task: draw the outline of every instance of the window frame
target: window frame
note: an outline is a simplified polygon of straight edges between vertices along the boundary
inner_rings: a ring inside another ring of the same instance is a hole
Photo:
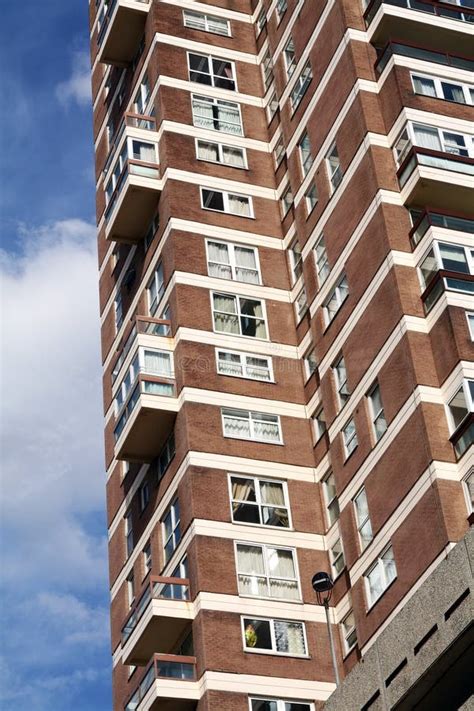
[[[418,260],[417,267],[418,278],[423,292],[426,290],[433,280],[435,274],[432,275],[427,283],[421,269],[423,264],[426,260],[431,252],[433,252],[433,256],[436,263],[437,271],[446,270],[443,262],[443,258],[441,250],[442,246],[464,250],[465,263],[469,271],[467,272],[455,272],[462,275],[467,273],[474,276],[474,248],[469,246],[437,239],[435,239],[428,245],[422,257]],[[453,291],[457,293],[467,293],[463,290],[449,286],[449,291]]]
[[[301,247],[298,239],[294,239],[290,245],[288,249],[289,260],[290,264],[290,272],[292,285],[294,285],[303,274],[303,265],[304,261]],[[298,249],[295,248],[298,246]]]
[[[393,552],[393,547],[390,542],[381,552],[376,559],[363,575],[367,602],[369,610],[377,603],[393,583],[397,580],[398,574],[395,559]],[[381,572],[381,578],[385,584],[382,590],[378,596],[372,599],[370,593],[369,576],[376,568],[380,568]],[[383,561],[383,558],[390,549],[392,552],[392,558],[395,569],[395,576],[390,580],[387,578]]]
[[[243,125],[242,112],[240,103],[214,97],[207,97],[201,94],[197,94],[191,93],[191,109],[193,122],[193,126],[207,130],[231,136],[239,136],[244,137],[244,130]],[[218,112],[219,106],[230,105],[238,111],[239,124],[232,124],[227,121],[223,122],[232,125],[239,126],[240,132],[224,131],[218,128],[207,128],[195,122],[198,117],[195,112],[196,102],[212,106],[212,120],[214,125],[217,123],[222,123],[222,119],[215,117],[214,114]]]
[[[353,504],[355,521],[358,533],[359,545],[362,552],[370,545],[374,538],[370,516],[366,491],[365,486],[362,486],[354,497],[352,501]],[[359,517],[359,511],[357,501],[362,496],[365,500],[365,505],[367,512],[367,516],[363,519]],[[367,524],[370,531],[370,539],[364,544],[364,538],[362,534],[362,530]]]
[[[265,477],[233,473],[228,473],[228,486],[231,516],[232,523],[236,525],[253,526],[258,526],[263,529],[282,530],[289,531],[294,530],[292,521],[287,481]],[[262,502],[260,484],[261,482],[281,485],[283,493],[284,504],[275,508],[285,508],[288,516],[288,526],[275,526],[263,523],[257,523],[234,520],[233,503],[246,503],[239,500],[233,500],[232,485],[232,479],[252,480],[254,483],[254,489],[257,501],[249,503],[258,509],[260,521],[264,520],[260,509],[269,505]]]
[[[345,358],[343,354],[341,354],[331,367],[333,374],[337,399],[340,411],[350,398],[351,394],[348,386],[347,369],[345,362]],[[341,379],[339,369],[342,368],[345,375],[345,379]],[[343,392],[345,388],[347,392]]]
[[[181,518],[180,513],[179,499],[176,495],[173,500],[167,508],[161,520],[162,544],[163,558],[166,565],[172,558],[177,549],[182,538],[181,534],[180,525]],[[168,537],[166,533],[166,520],[169,514],[171,517],[171,532]],[[167,547],[170,542],[173,542],[173,547],[170,553],[167,552]],[[176,509],[178,512],[178,518],[176,518]]]
[[[237,587],[239,596],[246,598],[257,599],[285,600],[292,602],[299,602],[302,600],[300,575],[298,564],[297,548],[289,546],[273,545],[262,543],[255,543],[251,541],[234,540],[235,569],[236,571]],[[270,590],[270,579],[289,581],[296,583],[297,597],[291,598],[266,595],[255,595],[240,592],[239,575],[250,575],[239,571],[238,545],[257,548],[263,551],[263,559],[265,572],[260,576],[265,578],[267,586],[267,590]],[[288,578],[271,576],[269,570],[267,549],[281,551],[290,551],[292,556],[293,565],[295,572],[295,578]]]
[[[310,171],[314,163],[314,159],[312,155],[310,138],[306,129],[298,141],[297,146],[301,172],[304,180],[306,178]],[[305,140],[307,140],[308,145],[306,149],[307,153],[306,158],[304,158],[304,150],[302,145]]]
[[[453,434],[457,431],[470,415],[470,413],[474,412],[474,396],[470,390],[469,383],[473,383],[473,393],[474,391],[474,378],[464,377],[456,387],[453,394],[446,403],[446,408],[450,432]],[[456,425],[454,418],[451,411],[450,405],[461,391],[462,390],[467,411],[461,421]]]
[[[312,417],[314,433],[316,438],[316,444],[322,438],[327,431],[327,424],[323,406],[321,404]],[[323,415],[323,420],[318,416],[321,414]],[[323,422],[323,428],[319,423]]]
[[[357,631],[355,622],[355,618],[353,610],[350,610],[341,621],[340,626],[344,653],[343,657],[345,658],[358,644],[357,635]],[[346,631],[344,626],[346,622],[352,615],[353,621],[352,627],[349,628],[349,631]],[[348,639],[355,631],[355,639],[353,643],[349,646]]]
[[[284,46],[282,52],[287,78],[289,80],[293,74],[297,66],[296,53],[294,45],[294,41],[290,33],[287,41]],[[292,51],[290,45],[292,45],[293,55],[292,59],[290,60],[288,55]]]
[[[205,242],[206,256],[208,275],[212,278],[220,279],[225,282],[236,282],[240,284],[262,285],[262,279],[258,247],[222,240],[210,238],[206,238]],[[231,271],[231,278],[219,277],[210,274],[210,263],[220,264],[210,259],[209,248],[209,243],[214,243],[226,247],[229,259],[229,263],[225,266],[229,267]],[[245,268],[237,265],[235,253],[237,248],[242,248],[253,252],[255,260],[256,269],[246,268],[248,269],[257,273],[258,280],[255,282],[244,281],[237,278],[237,268]]]
[[[352,415],[342,428],[341,431],[344,446],[345,458],[346,462],[358,447],[358,438],[356,425],[354,417]],[[353,430],[352,434],[348,438],[347,433],[347,429],[353,424]],[[355,445],[353,446],[351,445],[355,440]],[[349,449],[349,444],[353,448]]]
[[[318,238],[313,248],[313,252],[316,271],[318,281],[318,285],[320,289],[327,280],[331,271],[325,241],[323,232]],[[320,250],[320,254],[318,254],[318,249]],[[325,272],[326,268],[328,272]]]
[[[123,303],[122,295],[120,289],[116,293],[114,300],[114,318],[115,332],[118,333],[120,329],[124,322],[124,318]]]
[[[148,281],[146,289],[147,295],[148,312],[152,317],[156,313],[164,295],[165,289],[163,266],[162,261],[159,261],[155,268],[154,267],[152,278]],[[156,295],[152,301],[151,288],[152,284],[155,291],[156,291]]]
[[[305,622],[301,620],[288,620],[280,618],[241,615],[241,627],[243,651],[250,653],[273,655],[300,658],[309,658],[308,644],[307,639]],[[281,652],[277,650],[276,643],[275,622],[290,625],[301,625],[303,636],[305,652],[302,654],[291,652]],[[249,620],[269,623],[270,637],[272,648],[270,649],[253,648],[246,645],[245,630],[245,620]]]
[[[283,439],[280,415],[276,415],[272,413],[263,413],[256,411],[246,410],[239,408],[221,407],[222,432],[224,437],[244,441],[258,442],[266,444],[277,445],[284,445]],[[271,424],[276,424],[278,429],[278,440],[271,440],[253,436],[247,437],[238,437],[240,436],[226,434],[225,425],[225,417],[233,417],[234,419],[248,419],[250,435],[255,434],[255,421],[259,421],[256,415],[266,415],[264,416],[275,418],[275,422]],[[234,415],[226,415],[224,411],[230,411],[235,412],[246,413],[250,416],[246,418],[242,415],[240,416]]]
[[[149,539],[142,550],[143,572],[144,572],[143,579],[151,572],[152,568],[152,553],[151,542]]]
[[[132,607],[136,597],[135,584],[135,576],[133,567],[128,574],[126,578],[127,600],[129,608]]]
[[[232,37],[230,20],[224,17],[222,17],[185,8],[183,11],[183,26],[192,29],[199,31],[208,32],[219,36]],[[196,16],[201,16],[204,20],[204,28],[194,27],[186,23],[186,14],[192,14]],[[227,32],[219,32],[210,28],[209,25],[209,19],[222,21],[226,23]]]
[[[468,311],[466,309],[466,316],[468,328],[468,332],[469,332],[471,340],[472,341],[474,342],[474,312]]]
[[[244,338],[251,338],[259,341],[268,342],[269,340],[269,332],[268,323],[265,300],[259,298],[249,297],[238,294],[234,294],[223,291],[212,290],[210,292],[211,310],[213,325],[213,332],[215,333],[226,334],[233,337]],[[215,312],[214,307],[214,296],[223,296],[235,299],[236,309],[234,315],[238,316],[239,333],[233,333],[217,330],[214,316]],[[262,311],[262,317],[255,317],[256,319],[264,322],[265,328],[265,337],[253,336],[242,333],[241,317],[246,316],[242,313],[240,301],[242,299],[248,299],[260,303]]]
[[[230,215],[247,219],[255,219],[252,196],[236,192],[231,192],[203,186],[199,186],[200,191],[201,209],[218,213],[219,214]],[[229,196],[244,198],[248,201],[249,210],[249,214],[247,215],[230,211],[229,206]],[[221,194],[223,198],[224,207],[223,211],[215,208],[206,207],[204,203],[204,191]]]
[[[349,296],[349,288],[347,276],[344,271],[335,285],[331,290],[323,303],[323,310],[325,322],[325,326],[328,327],[335,319]],[[337,307],[331,316],[328,308],[329,304],[334,298]],[[341,290],[343,283],[346,287],[342,290]]]
[[[201,86],[208,86],[223,91],[238,92],[237,78],[236,65],[235,61],[231,60],[211,54],[202,53],[197,51],[187,51],[186,53],[187,59],[188,79],[191,83],[200,85]],[[232,77],[223,77],[234,84],[234,88],[230,89],[221,87],[215,85],[216,77],[222,79],[219,75],[214,75],[213,70],[213,61],[221,61],[229,64],[231,68]],[[191,70],[190,57],[194,56],[207,59],[210,72],[208,73],[198,70]],[[191,77],[191,72],[197,72],[203,75],[209,76],[211,80],[210,84],[194,81]]]
[[[133,522],[133,518],[131,509],[130,509],[124,513],[124,532],[126,555],[127,560],[131,555],[134,549],[134,541]]]
[[[305,198],[305,202],[307,217],[309,217],[316,207],[319,201],[319,197],[317,187],[314,182],[308,189],[305,193],[304,198]]]
[[[276,703],[277,707],[277,711],[288,711],[286,704],[291,704],[304,705],[308,707],[303,711],[315,711],[314,703],[307,701],[303,700],[287,699],[279,699],[271,697],[261,696],[257,695],[253,695],[249,697],[249,711],[254,711],[254,708],[252,702],[257,701],[271,702]]]
[[[238,351],[225,348],[215,347],[216,363],[216,370],[219,375],[230,377],[240,378],[267,383],[275,383],[273,368],[272,357],[244,351]],[[221,352],[240,357],[240,364],[242,368],[242,375],[238,375],[233,373],[229,373],[221,372],[219,368],[219,353]],[[247,371],[248,365],[245,360],[248,358],[256,358],[267,361],[269,375],[269,379],[251,377]]]
[[[229,168],[234,168],[242,170],[248,170],[247,153],[245,148],[240,146],[232,146],[232,145],[205,138],[196,137],[195,141],[196,159],[208,163],[218,165],[222,165]],[[199,143],[204,143],[211,144],[217,147],[217,151],[219,160],[213,160],[199,156]],[[235,165],[224,160],[224,149],[227,148],[242,152],[243,165]]]
[[[298,76],[290,92],[290,103],[293,115],[296,112],[304,97],[313,78],[312,68],[310,60],[308,60]]]
[[[381,393],[380,385],[377,380],[369,390],[366,396],[368,402],[372,429],[376,444],[380,441],[388,429],[388,425],[385,414]],[[376,413],[374,402],[374,395],[378,390],[378,397],[380,401],[380,409]],[[379,421],[383,421],[384,425],[384,430],[378,435],[376,423]]]
[[[474,84],[470,84],[467,82],[457,81],[426,73],[412,70],[410,76],[414,93],[419,96],[425,96],[429,98],[434,98],[460,105],[474,105]],[[445,97],[443,89],[443,83],[454,85],[461,88],[465,101],[461,102],[454,101]],[[433,82],[436,94],[435,96],[418,92],[415,85],[415,78],[427,79]],[[471,90],[473,93],[471,96]]]
[[[334,472],[330,469],[321,480],[325,505],[325,514],[328,528],[331,528],[338,520],[340,516],[340,510],[338,497],[336,488]],[[329,486],[328,481],[332,479],[333,481],[334,494],[331,499],[328,492]],[[332,512],[336,511],[336,513]]]
[[[150,501],[150,484],[148,480],[144,480],[140,486],[139,491],[140,513],[143,513],[147,506]]]
[[[309,306],[306,289],[304,285],[299,291],[295,298],[294,305],[296,324],[298,325],[302,320],[308,311],[309,310]]]
[[[336,580],[343,572],[346,567],[344,551],[341,537],[339,536],[332,544],[329,548],[329,555],[331,568],[333,575],[333,579]],[[334,550],[339,543],[340,548],[339,552],[335,553],[334,554]],[[342,566],[340,570],[338,570],[337,566],[342,559]]]
[[[342,182],[344,175],[342,168],[338,149],[336,141],[333,142],[326,153],[324,159],[329,182],[331,195],[335,192]],[[333,168],[331,164],[331,159],[336,157],[338,161],[337,167]]]
[[[463,146],[459,146],[460,150],[464,150],[467,157],[474,158],[474,136],[471,134],[449,129],[445,129],[438,126],[418,121],[413,121],[409,120],[405,125],[398,135],[393,145],[393,152],[396,164],[398,168],[402,165],[405,159],[412,147],[421,147],[418,142],[416,130],[418,128],[432,131],[437,133],[438,137],[439,147],[434,150],[450,155],[460,156],[463,155],[460,151],[453,151],[447,139],[445,134],[449,134],[463,138]],[[403,138],[406,142],[399,151],[398,145]]]

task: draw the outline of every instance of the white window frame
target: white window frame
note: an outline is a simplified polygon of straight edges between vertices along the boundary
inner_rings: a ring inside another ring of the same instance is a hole
[[[278,445],[283,445],[281,422],[280,416],[272,413],[261,413],[254,411],[245,410],[238,408],[221,408],[222,430],[224,437],[238,440],[259,442],[267,444]],[[260,420],[258,415],[262,415],[276,419],[272,424],[277,425],[278,431],[278,439],[270,439],[260,438],[255,436],[255,422],[265,422],[265,420]],[[235,435],[226,433],[225,422],[225,417],[230,417],[234,419],[241,419],[249,422],[250,437],[242,437]],[[239,415],[230,415],[225,413],[230,411],[236,413],[242,413]]]
[[[364,485],[354,497],[353,502],[355,519],[358,532],[359,543],[361,551],[364,551],[373,539],[374,538],[372,528],[368,506],[367,494]],[[365,518],[359,518],[359,510],[357,502],[361,497],[365,500],[365,507],[367,511],[367,514]],[[365,528],[370,531],[370,535],[365,534],[365,538],[371,538],[365,542],[361,531]]]
[[[298,153],[300,164],[302,174],[304,178],[307,176],[310,171],[314,161],[311,150],[311,145],[308,133],[306,129],[298,142]],[[306,139],[308,144],[307,151],[307,155],[304,159],[304,153],[302,145]]]
[[[191,107],[193,119],[193,125],[202,128],[204,130],[215,131],[219,134],[244,136],[244,134],[241,107],[239,103],[213,97],[207,97],[200,94],[191,94]],[[199,102],[203,105],[209,105],[213,107],[213,115],[214,113],[214,106],[218,111],[219,107],[231,106],[233,110],[237,109],[239,122],[234,124],[228,121],[224,121],[219,118],[212,117],[213,124],[216,122],[221,123],[225,123],[229,125],[234,125],[239,127],[239,131],[226,131],[216,127],[210,128],[202,126],[199,122],[199,115],[195,111],[196,106]]]
[[[134,570],[132,569],[129,573],[126,578],[127,593],[128,607],[132,607],[134,601],[136,596],[135,589],[135,579]]]
[[[368,399],[373,434],[376,442],[380,441],[388,427],[381,395],[380,385],[376,381],[367,394],[367,401]],[[380,403],[380,408],[376,411],[374,403],[374,395],[377,390],[378,392]],[[384,425],[384,430],[379,434],[377,430],[377,422],[383,421]]]
[[[218,333],[226,333],[230,336],[242,338],[250,338],[261,341],[269,341],[268,328],[268,324],[265,301],[261,299],[223,292],[213,291],[210,293],[212,320],[213,318],[213,332]],[[223,296],[235,299],[236,308],[235,315],[238,319],[239,333],[230,333],[222,331],[216,329],[216,323],[214,317],[215,310],[214,307],[214,296]],[[246,315],[241,313],[241,300],[249,299],[257,302],[261,305],[262,313],[262,318],[258,317],[257,320],[263,320],[265,327],[265,338],[249,335],[242,333],[241,317],[242,319]]]
[[[358,447],[358,441],[357,430],[354,418],[352,416],[345,424],[341,431],[344,446],[345,456],[345,461],[349,458]],[[353,430],[352,434],[348,435],[347,429],[353,424]]]
[[[347,383],[347,370],[344,357],[342,354],[337,360],[332,367],[338,403],[341,410],[350,397],[350,392]],[[341,366],[345,374],[345,379],[341,378],[339,370]],[[346,392],[343,392],[345,388]]]
[[[469,386],[470,382],[474,383],[474,378],[463,378],[463,380],[458,384],[449,400],[447,401],[446,406],[447,417],[451,434],[455,432],[468,417],[469,413],[474,412],[474,398],[471,394]],[[450,404],[462,389],[467,412],[463,419],[456,425],[451,411]]]
[[[427,129],[437,133],[440,146],[436,149],[448,155],[461,155],[460,151],[455,151],[451,145],[447,142],[446,134],[451,134],[462,138],[464,143],[463,149],[466,151],[467,157],[474,158],[474,146],[473,135],[459,131],[447,129],[443,129],[437,126],[409,120],[394,142],[393,151],[394,156],[397,167],[400,167],[412,147],[421,147],[417,141],[416,128]],[[405,142],[400,150],[398,144],[403,138]]]
[[[288,80],[290,79],[295,70],[297,65],[296,54],[294,45],[294,41],[291,35],[290,35],[284,47],[282,52],[284,60],[285,68]],[[291,49],[293,53],[292,59],[290,59],[289,53],[290,55]]]
[[[180,521],[180,512],[179,501],[177,497],[175,497],[163,516],[161,523],[162,529],[162,542],[163,556],[165,563],[170,561],[178,547],[181,540]],[[171,532],[169,536],[167,536],[165,522],[169,514],[171,517]],[[171,552],[167,554],[167,546],[171,541],[173,545]],[[178,511],[178,518],[176,515],[176,511]]]
[[[117,334],[120,329],[124,320],[123,305],[122,296],[120,291],[118,291],[115,297],[114,302],[114,316],[115,330]]]
[[[339,536],[330,547],[329,552],[330,562],[334,580],[341,575],[344,570],[346,566],[344,552],[342,542],[342,540]],[[339,543],[340,550],[336,552],[333,551]],[[337,567],[342,559],[342,566],[339,571]]]
[[[142,551],[143,566],[144,576],[145,577],[151,572],[152,568],[152,556],[151,541],[149,540],[145,545]]]
[[[253,695],[249,697],[249,711],[254,711],[252,701],[269,701],[275,703],[277,706],[277,711],[287,711],[286,704],[293,704],[304,705],[308,707],[303,711],[314,711],[315,708],[313,703],[308,701],[297,699],[278,699],[271,697],[262,696],[258,695]]]
[[[235,281],[241,283],[258,285],[262,285],[261,271],[259,259],[259,252],[257,247],[232,242],[228,242],[216,239],[206,239],[206,255],[208,274],[213,278],[220,278],[226,281]],[[209,249],[209,243],[213,243],[226,247],[229,259],[229,263],[224,265],[230,268],[231,272],[231,278],[227,279],[224,277],[217,277],[210,274],[210,263],[219,264],[210,258]],[[242,248],[253,252],[255,260],[255,269],[247,268],[250,271],[255,271],[257,274],[258,280],[255,282],[242,281],[237,278],[237,268],[244,269],[247,267],[238,266],[235,254],[237,248]]]
[[[331,270],[329,263],[325,241],[324,234],[321,234],[318,239],[313,249],[314,258],[319,288],[326,282]]]
[[[232,168],[236,168],[242,170],[247,170],[248,166],[246,149],[242,147],[219,142],[211,139],[201,138],[195,138],[196,159],[204,162],[222,165]],[[217,148],[218,160],[211,160],[207,158],[203,158],[199,153],[199,143],[204,143],[211,144]],[[242,166],[230,163],[225,160],[225,155],[224,148],[228,148],[236,151],[240,151],[242,156],[243,162]]]
[[[253,201],[251,196],[235,192],[225,191],[208,187],[200,186],[201,209],[214,212],[221,214],[226,214],[244,218],[247,219],[254,219]],[[215,193],[220,193],[223,197],[224,210],[204,206],[204,196],[203,194],[205,190]],[[249,211],[249,215],[231,211],[229,205],[229,197],[231,196],[240,198],[244,198],[248,201]]]
[[[287,0],[276,0],[275,11],[277,18],[277,23],[279,24],[287,10],[288,4],[287,5]]]
[[[216,369],[218,374],[226,376],[253,380],[258,382],[271,383],[275,382],[274,378],[272,358],[268,356],[247,352],[231,350],[226,348],[215,348],[216,362]],[[220,363],[219,354],[224,353],[239,357],[242,370],[242,374],[230,373],[224,372],[219,368]],[[256,358],[260,360],[266,360],[269,378],[260,378],[252,376],[250,368],[254,368],[256,366],[249,365],[246,360],[250,358]]]
[[[151,316],[155,314],[162,299],[165,291],[163,268],[162,262],[159,262],[154,269],[153,274],[147,285],[147,291],[148,311]],[[151,295],[156,291],[156,296]]]
[[[238,92],[236,67],[235,62],[224,57],[220,57],[212,54],[208,54],[197,51],[187,51],[187,58],[188,76],[190,82],[204,86],[209,86],[223,91]],[[199,73],[210,77],[211,83],[209,84],[201,82],[194,82],[191,78],[191,72],[196,70],[191,70],[190,61],[191,54],[192,55],[208,59],[208,64],[210,71],[208,75],[206,72],[199,72]],[[223,79],[218,75],[214,75],[213,70],[213,61],[223,61],[231,66],[232,77],[224,77],[224,78],[234,83],[234,88],[230,89],[216,86],[215,83],[216,79]]]
[[[292,602],[301,601],[301,589],[300,576],[298,564],[297,549],[293,547],[286,546],[255,543],[250,541],[234,540],[236,579],[237,577],[237,588],[241,597],[247,597],[255,599],[261,599],[284,600]],[[296,583],[297,597],[290,598],[265,595],[255,595],[240,592],[239,575],[248,576],[250,575],[244,572],[240,573],[239,569],[238,548],[239,545],[261,549],[263,553],[264,573],[256,577],[265,578],[268,590],[270,590],[270,580],[284,580]],[[270,573],[268,561],[268,550],[286,551],[290,551],[292,555],[293,565],[295,572],[295,578],[285,578],[273,576]]]
[[[320,442],[319,441],[327,431],[327,425],[326,418],[323,407],[321,405],[312,417],[314,432],[315,432],[316,442]],[[323,417],[321,419],[321,413]]]
[[[150,484],[148,481],[144,481],[140,487],[139,491],[140,507],[140,512],[143,512],[147,506],[150,500]]]
[[[343,179],[343,173],[341,165],[340,158],[336,142],[334,141],[325,155],[325,161],[331,193],[332,195],[340,185]],[[338,162],[335,167],[331,162],[336,157]]]
[[[247,526],[258,526],[264,529],[285,530],[285,531],[294,530],[292,522],[287,482],[285,480],[273,479],[266,477],[256,477],[249,475],[247,476],[243,474],[228,473],[228,484],[231,518],[233,524]],[[263,521],[263,517],[261,509],[269,506],[268,503],[263,502],[261,492],[261,483],[279,484],[282,488],[284,500],[284,504],[280,506],[275,506],[275,508],[285,508],[288,516],[288,526],[273,526],[269,524],[261,523],[256,523],[234,520],[233,509],[233,503],[242,503],[246,504],[247,502],[233,499],[232,486],[232,479],[252,480],[254,484],[254,489],[256,497],[256,501],[249,504],[258,508],[260,520]]]
[[[466,264],[469,270],[469,275],[474,275],[474,248],[452,242],[446,242],[442,240],[433,240],[419,261],[417,267],[418,276],[422,290],[424,291],[432,281],[430,280],[427,284],[421,270],[421,266],[432,250],[438,269],[441,270],[445,269],[443,262],[443,258],[440,247],[443,246],[456,248],[464,251]],[[466,293],[461,289],[457,289],[450,286],[448,287],[450,291],[454,291],[460,293]],[[463,274],[466,272],[459,272],[459,274]]]
[[[140,83],[132,104],[133,112],[140,115],[146,115],[146,110],[149,98],[151,93],[150,90],[150,86],[147,74],[145,74],[142,79]]]
[[[290,101],[293,113],[295,113],[302,101],[313,78],[311,63],[308,61],[297,78],[290,93]]]
[[[336,317],[349,295],[349,289],[347,277],[345,273],[343,273],[334,287],[329,294],[324,303],[323,309],[325,320],[325,325],[328,326]],[[328,306],[334,298],[337,307],[331,316]],[[344,289],[341,288],[344,283]]]
[[[311,214],[316,207],[319,201],[319,198],[316,184],[314,182],[305,194],[305,200],[307,216]]]
[[[183,12],[183,25],[188,28],[212,33],[217,35],[231,37],[231,32],[230,21],[223,17],[217,16],[188,9],[184,9]],[[199,27],[192,24],[188,24],[187,19],[190,15],[204,19],[203,20],[204,27]],[[211,24],[216,21],[223,22],[226,26],[226,31],[222,32],[215,29]]]
[[[318,368],[318,360],[316,356],[316,352],[315,348],[312,344],[309,349],[304,353],[303,360],[305,372],[305,377],[307,381],[317,370]],[[314,362],[314,366],[310,364],[312,360]]]
[[[124,516],[124,532],[126,551],[126,557],[129,558],[133,551],[134,547],[133,521],[132,515],[132,511],[128,510]]]
[[[300,620],[289,620],[278,618],[271,618],[249,615],[241,615],[241,627],[243,650],[251,653],[273,655],[300,658],[308,658],[309,656],[307,639],[305,622]],[[292,625],[300,625],[303,633],[304,644],[305,652],[301,654],[290,652],[281,652],[277,650],[275,627],[275,622]],[[260,649],[246,646],[245,629],[245,620],[251,620],[261,622],[269,622],[270,636],[272,647],[271,649]]]
[[[470,105],[474,105],[474,84],[471,84],[425,73],[416,71],[412,71],[410,74],[414,93],[421,96],[426,96],[429,98],[437,98],[452,103]],[[465,102],[458,102],[452,101],[444,96],[443,83],[455,85],[457,87],[461,88]],[[436,96],[434,97],[428,94],[421,93],[416,91],[415,78],[426,79],[432,81],[434,85]],[[473,93],[471,96],[471,90]]]
[[[354,613],[351,609],[348,614],[341,620],[340,626],[342,639],[343,643],[344,657],[348,655],[357,645],[357,632],[355,622]],[[352,644],[349,644],[349,639],[355,631],[355,639]],[[346,630],[347,622],[351,616],[353,621],[351,625]]]
[[[280,202],[282,216],[284,219],[290,211],[294,203],[294,196],[291,187],[288,183],[284,189],[281,195]]]
[[[375,561],[363,575],[368,605],[368,609],[371,609],[379,599],[383,596],[386,591],[392,584],[396,580],[398,575],[396,567],[395,559],[393,555],[393,549],[391,543],[384,548]],[[379,595],[375,598],[371,598],[369,581],[368,579],[370,575],[377,567],[379,568],[382,581],[384,586]],[[383,558],[390,549],[392,551],[393,561],[395,569],[395,577],[389,580],[386,574]]]
[[[295,312],[296,322],[298,325],[307,312],[309,307],[306,290],[304,286],[298,293],[295,299],[294,306]]]
[[[467,510],[469,515],[474,512],[474,472],[470,469],[467,474],[462,481],[462,484],[466,502]],[[472,485],[473,489],[473,493],[471,494],[470,488],[471,484],[468,482],[471,478],[473,481]]]
[[[303,259],[302,250],[300,244],[298,240],[294,240],[291,244],[288,250],[290,265],[291,276],[292,284],[296,283],[303,273]],[[295,247],[298,246],[298,249]]]
[[[331,528],[336,523],[340,516],[339,502],[336,490],[334,473],[331,469],[322,479],[323,496],[324,496],[326,516],[328,527]],[[333,482],[334,494],[331,499],[328,490],[329,487],[328,483],[331,478]]]
[[[471,339],[474,343],[474,312],[472,312],[466,311],[466,317],[468,326],[468,330],[470,334]]]

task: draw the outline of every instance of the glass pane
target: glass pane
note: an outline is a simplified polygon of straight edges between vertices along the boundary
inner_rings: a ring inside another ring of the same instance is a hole
[[[263,649],[272,650],[272,645],[270,627],[270,622],[266,620],[258,620],[245,618],[243,623],[244,627],[245,645],[249,648]]]
[[[439,245],[439,249],[442,262],[443,268],[450,271],[454,271],[469,274],[469,269],[464,248],[449,244],[441,243]]]
[[[233,520],[236,522],[242,522],[255,524],[259,526],[261,522],[260,517],[259,508],[257,504],[250,504],[236,503],[234,502],[232,507],[233,515]]]
[[[281,621],[275,620],[274,627],[276,646],[277,651],[284,653],[297,654],[301,655],[306,653],[303,627],[302,623]]]

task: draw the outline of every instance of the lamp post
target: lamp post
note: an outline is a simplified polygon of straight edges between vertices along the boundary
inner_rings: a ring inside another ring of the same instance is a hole
[[[316,593],[318,604],[324,606],[325,610],[331,654],[335,676],[336,684],[338,687],[340,683],[339,673],[337,665],[333,635],[329,615],[329,602],[331,598],[334,584],[330,576],[325,572],[316,572],[312,579],[312,587]]]

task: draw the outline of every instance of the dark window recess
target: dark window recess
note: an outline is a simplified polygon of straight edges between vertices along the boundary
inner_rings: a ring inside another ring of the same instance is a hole
[[[396,668],[387,678],[385,681],[385,686],[388,688],[390,685],[407,664],[407,658],[404,658],[403,660]]]
[[[429,640],[438,630],[438,626],[439,625],[435,624],[414,647],[414,655],[416,656],[422,648]]]
[[[367,702],[362,706],[360,711],[368,711],[370,708],[377,700],[380,696],[380,692],[378,689]]]
[[[136,269],[132,266],[126,273],[123,280],[123,285],[128,289],[130,289],[135,281],[136,277]]]
[[[445,621],[447,621],[455,611],[470,594],[470,590],[468,587],[456,600],[448,609],[445,613],[444,616]]]

